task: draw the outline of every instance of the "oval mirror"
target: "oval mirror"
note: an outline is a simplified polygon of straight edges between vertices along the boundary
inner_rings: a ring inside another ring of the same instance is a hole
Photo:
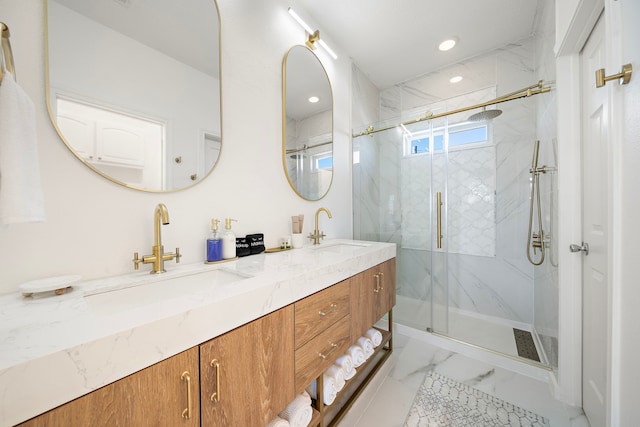
[[[47,95],[50,116],[60,136],[73,153],[94,171],[115,182],[131,188],[155,192],[180,190],[199,182],[209,174],[218,160],[222,144],[220,92],[220,22],[216,0],[191,0],[184,2],[169,0],[44,0],[47,50]]]
[[[291,186],[298,195],[307,200],[318,200],[326,195],[331,185],[333,174],[333,104],[332,91],[328,76],[320,61],[312,51],[304,46],[293,46],[284,57],[283,66],[283,164],[287,178]]]

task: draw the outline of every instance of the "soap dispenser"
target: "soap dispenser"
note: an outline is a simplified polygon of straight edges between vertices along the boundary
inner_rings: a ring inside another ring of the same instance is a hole
[[[213,262],[220,261],[223,257],[223,246],[221,237],[218,231],[218,226],[219,220],[213,218],[211,221],[211,234],[207,241],[207,262]]]
[[[222,255],[223,259],[231,259],[236,257],[236,238],[235,234],[231,229],[231,222],[237,220],[230,218],[225,218],[225,231],[222,237]]]

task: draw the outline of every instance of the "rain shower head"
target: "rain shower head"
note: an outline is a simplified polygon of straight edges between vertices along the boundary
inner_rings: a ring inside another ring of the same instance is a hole
[[[484,107],[483,110],[479,112],[475,113],[470,116],[469,115],[468,121],[476,121],[491,120],[501,115],[503,110],[497,109],[486,110]]]

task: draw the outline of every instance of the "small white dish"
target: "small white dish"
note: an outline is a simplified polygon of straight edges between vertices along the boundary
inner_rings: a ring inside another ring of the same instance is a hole
[[[67,276],[60,276],[41,279],[24,283],[19,286],[19,288],[23,296],[27,297],[31,297],[33,294],[45,292],[54,291],[57,296],[62,294],[75,283],[81,279],[81,275],[69,275]]]

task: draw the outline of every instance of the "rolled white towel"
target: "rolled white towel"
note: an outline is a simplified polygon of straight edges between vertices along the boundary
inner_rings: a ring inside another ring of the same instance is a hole
[[[323,403],[326,405],[331,405],[334,401],[337,395],[337,390],[335,380],[331,377],[323,374]],[[316,381],[313,381],[307,388],[306,390],[312,398],[317,399],[316,386]]]
[[[382,340],[382,333],[378,330],[374,328],[371,328],[366,332],[364,336],[368,338],[372,341],[374,347],[378,347],[381,344]]]
[[[291,427],[306,427],[311,420],[313,413],[311,406],[311,398],[306,391],[294,398],[294,400],[288,404],[286,408],[280,413],[277,415],[282,419],[288,421]]]
[[[338,393],[344,387],[346,382],[344,370],[339,366],[334,364],[325,370],[324,374],[328,376],[333,377],[335,382]]]
[[[374,347],[372,342],[370,339],[363,336],[363,337],[358,338],[356,344],[361,347],[364,353],[365,360],[366,359],[368,359],[374,352]]]
[[[268,423],[265,427],[289,427],[290,423],[286,420],[283,419],[278,416],[275,417],[275,418]]]
[[[336,360],[335,364],[343,369],[344,373],[344,377],[345,381],[349,380],[355,376],[356,372],[351,355],[345,354]]]
[[[363,349],[360,346],[356,345],[352,345],[347,351],[347,353],[351,358],[353,362],[353,366],[356,368],[362,365],[366,360]]]

